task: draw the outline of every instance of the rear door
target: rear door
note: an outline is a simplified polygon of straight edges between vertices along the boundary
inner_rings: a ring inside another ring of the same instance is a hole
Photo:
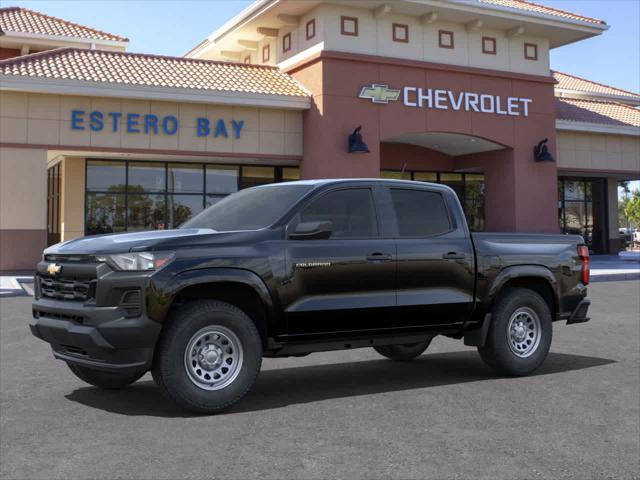
[[[299,240],[287,239],[286,244],[287,280],[281,291],[290,336],[367,331],[384,327],[395,305],[395,244],[393,239],[383,239],[373,188],[357,186],[330,190],[311,200],[292,221],[287,228],[291,232],[299,222],[331,221],[334,227],[330,239]]]
[[[428,189],[419,187],[389,186],[386,191],[396,219],[397,281],[398,327],[432,326],[463,323],[470,316],[474,303],[475,265],[473,249],[460,206],[454,194],[443,188]]]

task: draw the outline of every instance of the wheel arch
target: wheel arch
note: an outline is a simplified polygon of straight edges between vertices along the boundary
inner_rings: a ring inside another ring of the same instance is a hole
[[[181,273],[174,278],[168,288],[168,294],[171,300],[167,310],[192,301],[208,299],[214,299],[228,303],[238,308],[248,315],[255,324],[260,334],[264,346],[266,347],[271,330],[270,326],[274,316],[273,302],[267,286],[258,275],[251,271],[240,269],[201,269]]]
[[[489,291],[488,299],[487,312],[491,312],[498,298],[507,291],[512,288],[523,288],[531,290],[539,294],[545,301],[549,307],[553,319],[555,320],[558,312],[559,303],[558,290],[558,286],[556,278],[551,270],[545,267],[533,265],[508,267],[501,271],[493,282]]]
[[[527,289],[536,292],[541,296],[548,306],[553,320],[558,320],[559,301],[557,280],[551,271],[546,267],[531,265],[524,265],[505,268],[497,275],[488,292],[486,303],[481,312],[478,327],[464,332],[464,344],[472,346],[484,346],[492,319],[493,309],[500,297],[512,289],[517,288]]]

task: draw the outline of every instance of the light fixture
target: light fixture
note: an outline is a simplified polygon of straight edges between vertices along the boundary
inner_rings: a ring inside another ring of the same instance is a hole
[[[362,126],[358,126],[353,133],[349,135],[348,142],[348,149],[349,153],[354,153],[358,154],[365,153],[369,153],[370,151],[368,146],[363,140],[362,133],[361,135]]]
[[[534,158],[536,162],[555,161],[554,157],[549,151],[547,146],[548,138],[546,138],[539,142],[534,148]]]

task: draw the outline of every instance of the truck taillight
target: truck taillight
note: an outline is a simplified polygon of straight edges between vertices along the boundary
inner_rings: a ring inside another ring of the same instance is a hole
[[[587,246],[582,245],[577,247],[577,251],[578,255],[582,261],[582,272],[581,270],[582,278],[582,283],[585,285],[589,284],[590,278],[590,267],[589,254],[589,250]]]

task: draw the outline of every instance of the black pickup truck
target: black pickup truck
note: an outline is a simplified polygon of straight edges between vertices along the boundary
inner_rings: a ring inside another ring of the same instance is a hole
[[[81,238],[49,247],[37,269],[31,328],[34,335],[50,343],[55,357],[64,361],[79,378],[97,387],[116,388],[132,383],[150,370],[161,391],[184,408],[201,412],[217,412],[235,403],[249,391],[258,375],[263,357],[301,356],[320,351],[368,347],[393,360],[408,361],[422,354],[436,335],[452,336],[478,348],[481,358],[500,375],[527,375],[543,363],[552,342],[552,322],[564,320],[569,324],[588,321],[589,252],[580,236],[489,233],[470,233],[456,194],[447,186],[414,182],[364,179],[303,181],[256,187],[235,193],[194,217],[177,230],[118,234]]]

